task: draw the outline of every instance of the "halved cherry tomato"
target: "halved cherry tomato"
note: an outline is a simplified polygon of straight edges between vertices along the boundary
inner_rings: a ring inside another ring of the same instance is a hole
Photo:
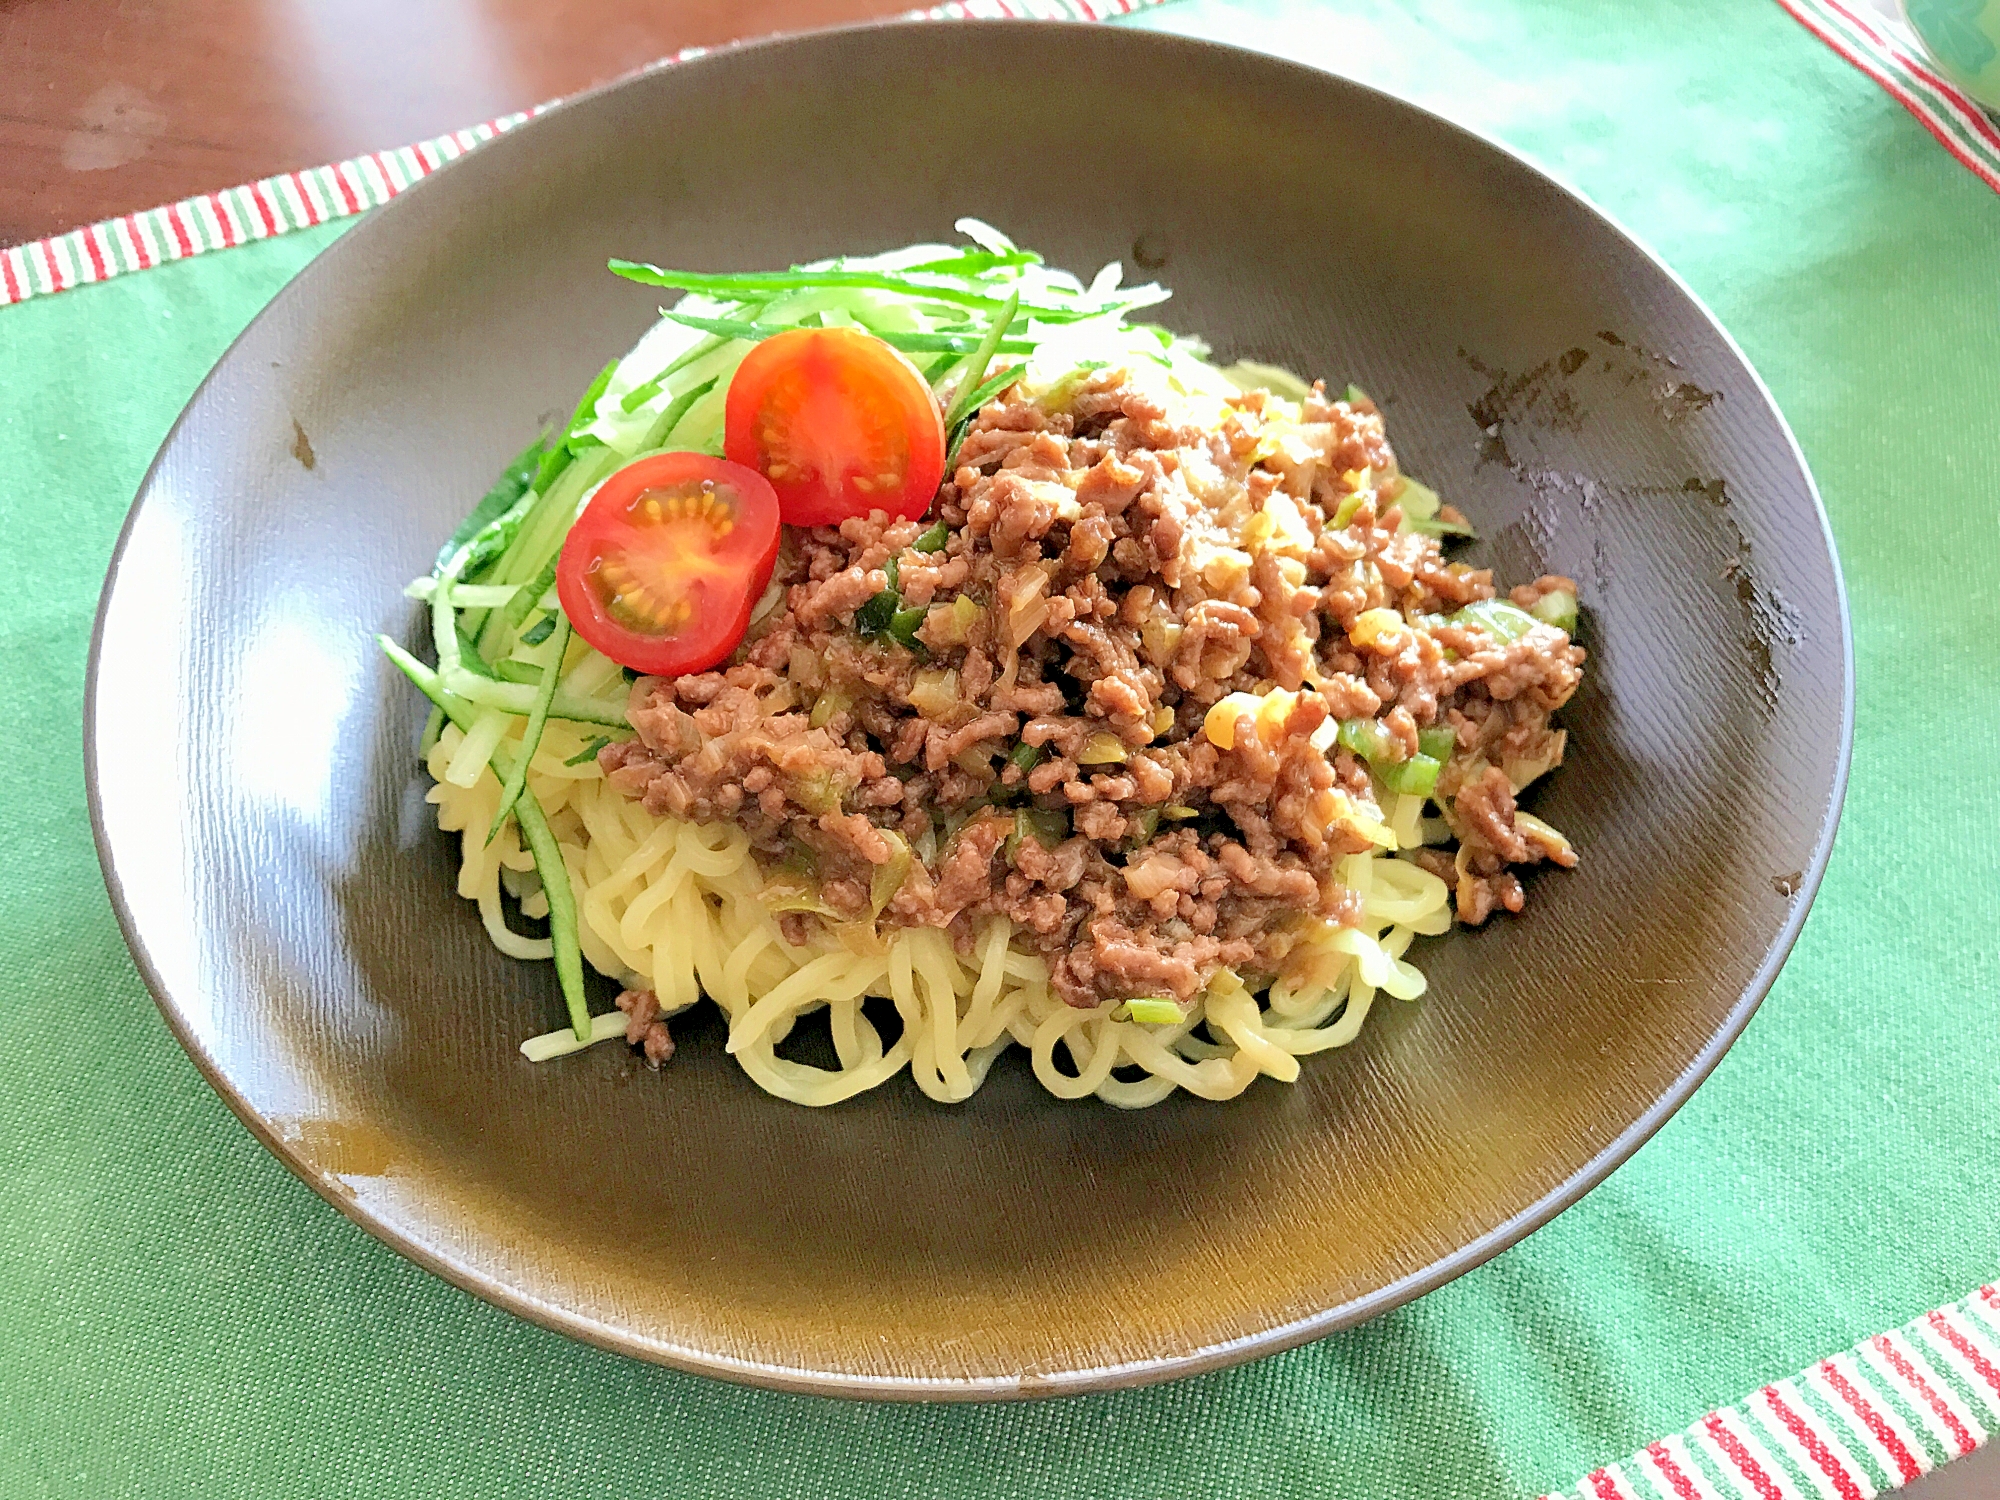
[[[879,509],[894,517],[917,518],[929,508],[944,474],[945,433],[938,404],[918,371],[898,351],[864,331],[838,326],[789,330],[760,342],[742,361],[726,394],[724,449],[730,459],[765,474],[777,492],[784,522],[804,526],[832,524]]]
[[[612,660],[643,673],[671,676],[704,671],[722,661],[746,635],[752,609],[769,582],[780,540],[779,505],[771,485],[751,469],[705,455],[681,452],[647,457],[617,471],[604,481],[565,539],[557,571],[557,592],[566,617],[587,642]]]

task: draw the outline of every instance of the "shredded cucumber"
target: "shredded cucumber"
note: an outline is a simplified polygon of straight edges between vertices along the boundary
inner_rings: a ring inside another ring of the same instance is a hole
[[[483,585],[459,584],[453,590],[457,606],[461,608],[495,608],[510,603],[520,591],[519,585]],[[438,582],[432,575],[411,581],[404,591],[406,597],[426,602],[434,600]]]
[[[541,669],[541,678],[523,735],[521,750],[513,768],[504,781],[500,800],[487,835],[489,845],[499,833],[524,791],[530,764],[539,746],[557,688],[562,663],[563,649],[568,642],[569,624],[565,619],[557,627],[555,645],[546,664]]]
[[[547,903],[553,958],[575,1036],[582,1042],[592,1036],[592,1023],[584,987],[575,895],[566,863],[538,799],[524,786],[513,810],[542,882]],[[387,637],[378,635],[378,643],[385,654],[469,739],[479,721],[471,706],[444,687],[437,675]],[[490,759],[497,774],[510,775],[514,763],[504,752],[494,752]]]
[[[460,669],[450,671],[440,670],[439,676],[445,687],[461,699],[525,718],[532,710],[536,694],[535,687],[525,683],[503,682]],[[593,697],[580,697],[558,689],[549,709],[550,717],[576,722],[629,728],[623,701]]]
[[[444,781],[463,788],[471,788],[484,773],[510,722],[510,715],[496,708],[487,707],[482,709],[466,731],[444,774]]]

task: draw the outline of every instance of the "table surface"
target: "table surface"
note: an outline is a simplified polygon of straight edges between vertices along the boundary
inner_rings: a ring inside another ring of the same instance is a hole
[[[108,7],[83,0],[16,0],[0,6],[0,245],[17,244],[117,215],[280,172],[417,141],[600,83],[688,46],[891,15],[910,8],[910,0],[600,0],[587,7],[536,0],[430,0],[416,6],[383,0],[171,0]]]
[[[430,0],[395,7],[386,0],[159,0],[143,6],[91,6],[82,0],[0,0],[0,244],[10,244],[260,176],[423,138],[601,82],[685,46],[901,12],[911,0],[673,0],[663,6],[613,6],[606,0]],[[1971,1500],[2000,1493],[2000,1443],[1905,1488],[1912,1500]],[[1825,438],[1816,457],[1837,510],[1845,461]],[[1702,241],[1663,245],[1702,265]],[[1644,222],[1644,203],[1617,204]],[[1879,127],[1893,137],[1907,123],[1892,119]],[[1771,311],[1757,333],[1781,319]]]

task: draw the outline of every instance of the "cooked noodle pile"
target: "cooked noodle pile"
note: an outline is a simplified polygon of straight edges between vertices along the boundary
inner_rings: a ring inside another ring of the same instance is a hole
[[[654,991],[662,1015],[677,1014],[709,996],[729,1019],[728,1050],[760,1088],[797,1104],[828,1105],[881,1085],[906,1068],[924,1093],[944,1103],[969,1099],[1010,1043],[1028,1048],[1035,1075],[1051,1093],[1071,1100],[1088,1094],[1127,1109],[1154,1104],[1179,1087],[1212,1101],[1235,1096],[1262,1073],[1287,1083],[1298,1077],[1299,1057],[1346,1044],[1357,1036],[1379,991],[1410,1000],[1424,992],[1424,977],[1403,956],[1414,936],[1440,934],[1450,925],[1449,889],[1438,876],[1383,851],[1346,857],[1339,878],[1364,899],[1358,926],[1317,923],[1295,949],[1294,981],[1280,980],[1259,996],[1225,968],[1176,1026],[1118,1020],[1119,1004],[1077,1009],[1051,995],[1044,961],[1010,946],[1011,925],[995,918],[963,956],[937,928],[888,928],[873,937],[815,927],[804,946],[789,945],[763,901],[764,883],[742,830],[657,816],[609,786],[593,756],[568,764],[586,743],[576,727],[551,723],[532,762],[528,783],[548,814],[577,892],[583,954],[597,970],[630,988]],[[501,790],[490,768],[465,787],[451,777],[464,736],[448,725],[427,755],[440,828],[463,835],[459,895],[476,901],[495,944],[514,958],[546,959],[550,944],[509,931],[503,916],[503,887],[530,917],[546,914],[531,860],[511,822],[489,845],[485,839]],[[825,1008],[839,1067],[829,1071],[777,1055],[799,1020]],[[902,1032],[889,1045],[862,1008],[869,996],[891,1001]],[[1403,796],[1385,812],[1413,846],[1423,799]],[[581,1045],[565,1030],[527,1045],[531,1056],[546,1056]],[[599,1040],[623,1033],[625,1017],[599,1016]]]

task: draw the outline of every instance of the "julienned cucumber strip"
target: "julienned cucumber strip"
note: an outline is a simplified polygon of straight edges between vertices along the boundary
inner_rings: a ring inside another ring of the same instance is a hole
[[[464,731],[477,716],[478,705],[444,687],[438,673],[420,661],[386,635],[378,634],[376,638],[379,646],[392,664],[410,678],[445,717]]]
[[[527,490],[540,460],[545,435],[539,435],[507,465],[484,497],[462,521],[436,555],[433,572],[440,573],[453,556],[491,523],[515,505]]]
[[[667,381],[714,355],[735,341],[725,336],[712,334],[696,343],[673,359],[660,373],[659,379]],[[762,316],[768,304],[762,299],[734,303],[734,316],[754,321]],[[724,363],[730,371],[734,366],[725,355]]]
[[[947,423],[948,445],[946,471],[948,475],[955,472],[957,453],[971,422],[985,404],[1025,374],[1026,365],[1013,365],[1002,371],[970,393],[965,410],[954,423]]]
[[[457,625],[458,650],[455,660],[456,669],[495,681],[502,680],[494,668],[479,654],[476,643],[467,635],[462,622]],[[440,669],[444,669],[443,652],[440,652]]]
[[[456,558],[455,580],[470,582],[487,575],[494,564],[511,546],[536,501],[536,491],[530,486],[523,489],[512,505],[489,520],[456,551],[437,566],[434,576],[441,580]]]
[[[577,452],[575,438],[593,420],[597,401],[607,386],[620,361],[614,358],[598,374],[584,393],[573,412],[562,439],[545,454],[536,475],[534,487],[537,491],[544,494]]]
[[[460,608],[493,608],[509,603],[518,590],[518,585],[494,585],[461,584],[454,586],[454,594]],[[404,597],[426,602],[434,597],[437,584],[437,576],[427,575],[405,586]]]
[[[985,404],[1022,377],[1026,372],[1026,365],[1015,364],[1006,368],[986,381],[969,396],[966,409],[961,415],[961,423],[969,423]]]
[[[532,685],[486,678],[460,666],[450,670],[439,669],[438,676],[447,689],[468,702],[525,717],[532,712],[537,690]],[[559,690],[551,701],[549,716],[567,721],[629,729],[630,725],[622,704],[602,699],[579,697]]]
[[[549,909],[548,917],[554,962],[573,1031],[580,1041],[590,1038],[592,1024],[584,988],[575,896],[565,861],[538,799],[524,785],[514,811],[543,885]],[[385,654],[463,733],[469,730],[475,716],[471,704],[444,689],[437,675],[387,637],[378,634],[378,643]],[[496,773],[512,778],[511,758],[497,751],[490,762]]]
[[[541,602],[554,583],[560,553],[559,549],[549,558],[542,571],[530,584],[520,590],[504,607],[503,615],[509,628],[518,628]]]
[[[460,626],[452,597],[453,590],[467,553],[462,549],[448,561],[439,575],[430,606],[433,641],[439,659],[438,668],[441,673],[457,668],[462,654]]]
[[[546,493],[539,496],[520,524],[512,545],[489,574],[495,582],[527,583],[540,574],[550,557],[559,552],[585,492],[622,460],[614,449],[598,447],[566,469]],[[502,655],[509,626],[503,615],[488,616],[477,636],[482,653],[491,659]]]
[[[620,402],[621,408],[625,413],[630,414],[659,394],[663,388],[664,375],[655,377],[627,392]]]
[[[720,335],[710,335],[694,345],[673,360],[661,373],[659,379],[665,380],[721,349],[732,340]],[[746,315],[755,315],[746,309]]]
[[[972,275],[995,269],[1040,264],[1043,258],[1035,252],[1019,250],[1004,252],[980,250],[967,250],[955,256],[901,268],[906,275],[936,274],[943,275],[957,274]]]
[[[1010,296],[994,316],[990,329],[968,357],[958,393],[944,417],[944,425],[948,432],[964,419],[970,409],[970,402],[985,383],[987,369],[996,351],[1010,329],[1020,306],[1019,293]]]
[[[975,289],[971,277],[927,279],[904,271],[837,269],[760,273],[710,274],[677,271],[613,258],[607,265],[613,273],[638,283],[726,298],[768,295],[789,290],[842,287],[899,293],[923,301],[950,303],[990,312],[999,310],[1006,299]],[[1158,287],[1127,288],[1125,296],[1095,301],[1076,298],[1067,306],[1038,303],[1022,304],[1022,310],[1041,322],[1070,322],[1149,305],[1166,298]]]
[[[438,593],[453,589],[457,584],[496,571],[512,549],[526,521],[540,502],[534,485],[524,485],[509,506],[477,528],[457,550],[441,558],[434,571],[433,603]],[[476,639],[489,606],[466,608],[460,623]],[[525,461],[532,447],[516,460],[517,465]],[[500,492],[499,484],[487,497]],[[439,619],[434,609],[434,625]]]
[[[554,642],[548,662],[544,665],[534,701],[524,729],[520,755],[503,783],[500,801],[487,836],[488,845],[495,838],[525,791],[528,770],[543,734],[562,671],[563,659],[570,637],[570,627],[566,618],[558,614]]]
[[[720,378],[718,374],[678,396],[666,407],[648,430],[637,451],[643,452],[663,447],[692,407],[712,390]],[[728,341],[718,341],[717,348]]]
[[[708,318],[668,311],[666,315],[671,320],[699,330],[749,342],[755,342],[793,329],[795,325]],[[967,353],[976,346],[976,340],[962,336],[916,333],[871,328],[870,332],[892,347],[906,353]],[[1006,340],[997,347],[1001,352],[1031,353],[1036,345],[1028,340]]]
[[[513,545],[494,570],[495,582],[527,582],[539,573],[551,553],[559,548],[573,521],[584,493],[622,461],[613,449],[595,449],[572,465],[547,492],[540,494],[523,521]]]

